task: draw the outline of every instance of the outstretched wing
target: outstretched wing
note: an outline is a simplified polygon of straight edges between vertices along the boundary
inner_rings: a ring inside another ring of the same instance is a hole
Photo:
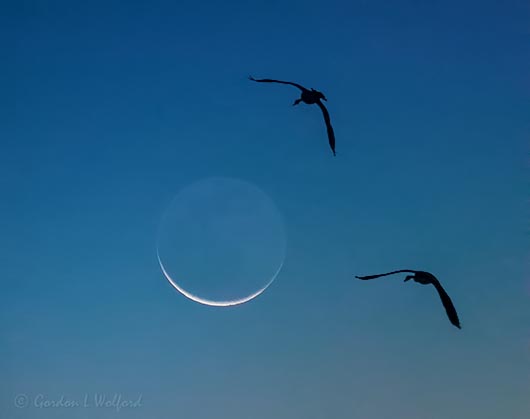
[[[249,76],[249,79],[256,82],[276,83],[291,85],[296,87],[303,91],[307,91],[308,89],[296,83],[292,82],[284,81],[269,79],[256,79],[251,76]]]
[[[381,277],[395,274],[400,273],[414,273],[417,271],[409,270],[396,270],[398,271],[394,271],[386,273],[374,275],[364,276],[356,276],[356,278],[363,280],[369,280]]]
[[[326,125],[329,144],[334,156],[336,155],[335,150],[335,137],[332,125],[331,124],[330,117],[326,107],[325,106],[319,99],[316,103],[320,108],[322,111],[323,115]]]
[[[460,323],[457,312],[449,296],[444,289],[440,283],[437,280],[432,283],[437,290],[448,317],[451,323],[458,328],[461,329]]]

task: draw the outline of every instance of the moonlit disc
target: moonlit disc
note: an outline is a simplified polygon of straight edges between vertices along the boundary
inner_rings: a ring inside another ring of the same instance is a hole
[[[238,179],[215,177],[196,182],[181,190],[167,209],[160,224],[157,247],[157,255],[162,272],[171,285],[186,297],[199,303],[214,306],[230,306],[245,303],[260,295],[274,280],[280,271],[285,257],[286,239],[282,217],[272,200],[257,186]]]

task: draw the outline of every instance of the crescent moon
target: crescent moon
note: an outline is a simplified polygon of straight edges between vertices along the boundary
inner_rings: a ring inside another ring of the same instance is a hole
[[[220,301],[205,299],[191,293],[192,292],[187,291],[181,287],[174,281],[166,270],[161,260],[159,253],[157,248],[157,256],[160,267],[165,277],[168,281],[176,290],[189,299],[198,303],[209,306],[218,307],[227,307],[240,305],[250,301],[262,294],[273,282],[283,266],[283,261],[268,283],[257,291],[246,297],[240,299]]]

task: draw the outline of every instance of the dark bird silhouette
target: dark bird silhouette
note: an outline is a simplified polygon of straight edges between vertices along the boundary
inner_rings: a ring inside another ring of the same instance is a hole
[[[327,101],[327,100],[323,93],[311,88],[310,90],[296,83],[292,82],[269,79],[256,79],[249,75],[249,79],[256,82],[275,83],[291,85],[296,87],[301,90],[301,97],[293,102],[293,106],[297,105],[301,102],[308,104],[316,104],[321,109],[326,125],[329,144],[334,156],[336,155],[335,150],[335,137],[330,118],[327,108],[324,105],[321,100]]]
[[[425,285],[432,284],[436,289],[439,295],[448,317],[451,323],[458,328],[461,329],[460,322],[455,308],[449,296],[444,289],[437,278],[433,274],[424,271],[408,270],[399,270],[382,274],[366,276],[356,276],[356,278],[363,280],[369,280],[399,273],[412,273],[412,275],[407,275],[404,282],[406,282],[412,279],[416,282]]]

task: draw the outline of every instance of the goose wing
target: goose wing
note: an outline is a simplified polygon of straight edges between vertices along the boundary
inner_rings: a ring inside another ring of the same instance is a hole
[[[307,91],[307,89],[299,84],[293,82],[276,80],[270,79],[256,79],[249,75],[249,79],[256,82],[275,83],[291,85],[296,87],[300,89],[302,91]]]
[[[329,113],[327,109],[323,103],[319,100],[316,102],[322,111],[323,115],[326,125],[329,144],[334,156],[336,155],[335,150],[335,137],[333,127],[332,127],[330,118]]]
[[[400,273],[414,273],[417,271],[404,269],[405,270],[398,270],[386,273],[374,275],[364,276],[356,276],[356,278],[363,280],[369,280],[381,277],[395,274]]]
[[[451,323],[458,328],[461,329],[460,323],[457,312],[453,304],[451,299],[442,286],[439,281],[435,280],[433,284],[436,289],[437,290],[448,317]]]

